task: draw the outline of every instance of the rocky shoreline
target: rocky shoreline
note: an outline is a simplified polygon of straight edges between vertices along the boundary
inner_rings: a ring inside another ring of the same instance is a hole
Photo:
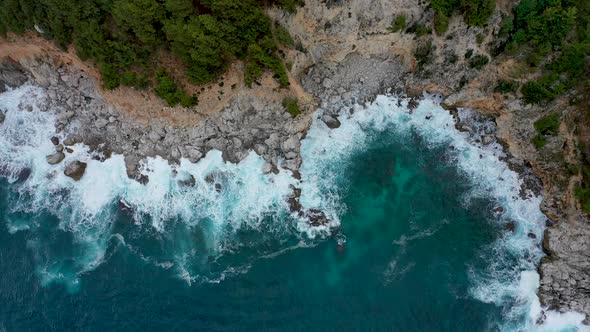
[[[138,168],[143,158],[159,156],[175,164],[183,157],[195,163],[213,149],[222,151],[224,160],[237,163],[253,151],[265,159],[264,172],[277,172],[279,167],[290,170],[296,178],[301,164],[300,142],[305,136],[315,113],[331,128],[338,128],[338,111],[369,100],[382,93],[419,98],[424,91],[443,95],[443,105],[452,111],[466,106],[480,111],[487,120],[495,123],[494,132],[479,139],[503,141],[507,164],[522,176],[527,189],[544,195],[543,212],[551,219],[542,244],[547,254],[538,269],[541,279],[539,294],[542,303],[552,309],[563,311],[574,310],[590,316],[590,220],[577,206],[572,194],[572,178],[565,169],[563,151],[567,151],[565,159],[575,158],[577,143],[571,134],[575,128],[574,109],[558,100],[544,109],[523,104],[516,96],[501,95],[493,91],[497,81],[506,76],[510,60],[499,58],[480,70],[470,67],[463,55],[467,50],[488,56],[494,39],[500,28],[502,7],[494,15],[488,28],[468,28],[460,19],[451,22],[447,38],[429,35],[420,37],[401,33],[390,34],[385,30],[395,15],[403,13],[412,19],[410,23],[430,23],[433,14],[422,2],[409,0],[388,6],[377,0],[348,0],[325,4],[308,2],[293,16],[273,9],[269,14],[302,44],[302,50],[289,50],[285,56],[293,63],[292,75],[297,78],[305,92],[316,98],[305,113],[293,118],[277,100],[271,101],[240,87],[222,111],[203,114],[196,123],[178,124],[163,118],[139,118],[108,102],[102,94],[97,79],[81,68],[63,63],[47,55],[5,57],[0,64],[0,89],[19,86],[29,81],[47,89],[47,109],[56,113],[55,154],[48,156],[48,163],[60,163],[72,144],[85,143],[101,158],[107,158],[113,153],[124,155],[129,177],[142,181],[150,180],[139,175]],[[530,140],[536,134],[533,125],[535,120],[551,112],[558,112],[563,120],[558,136],[551,138],[543,155],[531,145]],[[296,187],[289,201],[292,211],[308,217],[312,226],[324,223],[321,211],[301,211]],[[75,162],[66,167],[67,175],[76,180],[83,176],[85,163]],[[460,123],[461,129],[468,131],[473,123]],[[477,42],[477,35],[484,35],[484,43]]]

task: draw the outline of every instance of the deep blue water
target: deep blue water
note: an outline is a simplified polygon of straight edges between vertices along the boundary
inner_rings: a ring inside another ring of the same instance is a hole
[[[168,164],[154,159],[150,165],[150,182],[145,187],[125,179],[122,158],[115,157],[104,163],[91,161],[81,182],[75,183],[44,162],[45,155],[54,148],[45,142],[52,134],[46,115],[13,111],[0,129],[0,161],[12,167],[11,177],[0,179],[0,331],[157,331],[166,330],[255,331],[482,331],[530,329],[528,313],[535,289],[528,286],[520,272],[534,269],[540,257],[539,238],[532,240],[526,233],[542,234],[543,226],[537,202],[519,199],[517,177],[499,161],[492,149],[481,149],[455,129],[450,114],[427,101],[412,113],[388,103],[369,107],[369,112],[342,117],[343,126],[332,132],[316,121],[303,144],[302,182],[295,182],[285,173],[268,177],[260,174],[262,160],[252,157],[238,165],[223,164],[219,154],[210,154],[196,166],[184,165],[178,169],[196,176],[196,188],[179,188]],[[306,207],[323,208],[333,220],[331,227],[318,230],[291,216],[285,203],[291,185],[302,188],[301,202]],[[33,169],[28,180],[15,181],[14,170]],[[72,158],[83,158],[86,152],[78,146]],[[204,179],[211,175],[218,186]],[[38,128],[19,127],[23,122]],[[505,225],[514,223],[514,232]],[[20,146],[17,154],[10,146]]]
[[[186,330],[334,330],[467,331],[484,330],[501,317],[501,308],[480,302],[468,294],[470,285],[468,270],[489,264],[489,255],[481,250],[502,234],[503,229],[491,222],[491,201],[479,200],[465,207],[460,199],[467,189],[466,182],[453,166],[440,162],[445,150],[404,144],[385,134],[367,150],[352,156],[338,181],[346,193],[344,203],[349,210],[342,216],[341,236],[346,236],[346,245],[338,246],[335,238],[312,241],[314,247],[294,249],[276,257],[256,260],[248,271],[217,283],[189,284],[171,272],[147,263],[114,238],[109,241],[106,261],[94,270],[81,275],[79,291],[71,292],[57,282],[41,287],[36,270],[38,265],[76,253],[69,232],[58,230],[56,217],[17,214],[19,218],[34,219],[40,226],[34,231],[20,231],[11,236],[3,226],[0,235],[0,264],[3,272],[0,277],[0,318],[6,330]],[[123,235],[145,251],[166,252],[166,241],[142,233],[122,214],[118,214],[113,232]],[[7,208],[10,186],[3,180],[0,215],[16,218]],[[199,241],[198,231],[185,231],[190,234],[179,234],[180,241]],[[259,247],[270,246],[276,252],[285,246],[265,240]],[[243,265],[239,251],[229,259]],[[65,259],[63,265],[74,264]]]

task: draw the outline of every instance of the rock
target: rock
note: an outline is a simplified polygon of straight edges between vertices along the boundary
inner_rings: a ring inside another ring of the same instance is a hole
[[[66,150],[66,152],[71,154],[72,152],[73,154],[73,149],[72,149],[68,147],[64,149]]]
[[[72,136],[68,136],[63,142],[64,145],[67,146],[71,146],[77,143],[78,141],[78,139],[76,137]]]
[[[5,117],[4,113],[0,111],[0,124],[1,124],[5,121]]]
[[[321,120],[329,127],[327,128],[334,129],[339,128],[341,125],[340,121],[337,118],[330,114],[326,113],[324,113],[321,118]]]
[[[528,237],[532,239],[536,239],[537,237],[534,233],[530,232],[527,234]]]
[[[56,146],[56,151],[61,153],[62,152],[64,151],[64,146],[61,144],[60,144]]]
[[[105,128],[109,123],[108,119],[100,118],[95,122],[96,127],[101,128]]]
[[[193,187],[196,185],[196,181],[193,175],[189,174],[187,174],[184,179],[177,180],[180,186],[189,187]]]
[[[504,227],[504,229],[510,232],[514,232],[515,228],[515,224],[512,222],[507,223]]]
[[[56,152],[56,153],[46,156],[46,159],[49,164],[54,165],[60,163],[65,157],[64,153],[60,152]]]
[[[188,145],[183,148],[186,153],[185,157],[191,162],[194,163],[198,162],[203,156],[203,153],[196,148],[190,145]]]
[[[54,135],[51,139],[51,142],[54,143],[52,144],[57,146],[59,143],[59,138],[55,136]]]
[[[28,79],[25,68],[20,64],[11,58],[5,56],[0,63],[0,82],[3,86],[5,85],[14,88],[23,85]]]
[[[295,152],[296,154],[299,152],[300,148],[300,141],[297,136],[291,136],[281,144],[281,148],[284,153],[286,154],[290,152]],[[292,158],[287,158],[290,159],[294,159]]]
[[[87,164],[83,162],[78,161],[74,161],[70,163],[65,167],[64,174],[69,177],[76,181],[79,181],[82,177],[84,175]]]

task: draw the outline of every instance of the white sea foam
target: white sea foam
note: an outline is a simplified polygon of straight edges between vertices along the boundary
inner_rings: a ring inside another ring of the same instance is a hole
[[[72,284],[77,282],[75,276],[93,269],[103,261],[117,209],[117,202],[121,201],[131,209],[136,223],[146,223],[157,232],[165,232],[168,222],[178,221],[191,228],[207,220],[210,232],[202,239],[208,243],[202,244],[213,255],[231,245],[225,237],[228,232],[234,232],[244,227],[256,230],[266,218],[275,218],[279,214],[289,215],[286,199],[291,192],[290,185],[297,185],[297,181],[287,171],[280,169],[278,174],[264,175],[262,171],[264,161],[253,152],[237,165],[224,162],[220,151],[211,151],[199,162],[194,164],[183,159],[178,166],[171,166],[162,158],[148,158],[141,168],[141,173],[149,177],[149,182],[143,185],[127,177],[123,155],[115,155],[103,162],[92,159],[93,155],[85,145],[77,144],[62,163],[50,166],[44,158],[55,151],[50,139],[54,134],[55,116],[50,112],[41,112],[37,106],[44,102],[44,90],[31,86],[25,86],[0,95],[0,108],[4,110],[6,118],[0,129],[0,162],[11,182],[16,182],[22,170],[31,168],[32,172],[27,181],[14,187],[17,192],[11,203],[11,211],[36,214],[47,211],[58,218],[61,228],[72,233],[80,253],[76,259]],[[63,262],[52,264],[41,263],[40,273],[43,283],[70,278],[62,272]],[[64,166],[74,160],[79,160],[87,163],[86,173],[78,183],[63,174]],[[176,258],[176,266],[184,278],[193,278],[185,266],[189,258],[179,254]],[[289,231],[289,225],[277,222],[265,227],[265,231]],[[19,223],[15,221],[7,226],[12,232],[31,228],[35,225]],[[194,176],[195,187],[185,187],[177,180]],[[309,226],[303,221],[295,222],[301,231],[306,231]],[[29,105],[35,108],[30,112],[23,110]],[[187,248],[186,252],[191,253],[195,248]]]
[[[32,172],[28,180],[18,186],[18,196],[12,204],[12,210],[36,213],[47,210],[60,220],[60,227],[72,233],[83,254],[77,257],[72,276],[63,273],[62,262],[53,263],[41,257],[40,275],[44,283],[66,279],[73,288],[78,282],[77,276],[93,269],[104,260],[107,243],[113,238],[146,261],[166,269],[175,267],[180,276],[190,282],[201,280],[217,283],[229,275],[244,273],[250,267],[250,261],[238,267],[230,266],[213,276],[195,276],[190,267],[195,248],[176,240],[181,249],[168,260],[161,261],[145,255],[119,234],[111,235],[116,204],[119,200],[132,209],[135,222],[165,235],[170,220],[177,220],[190,229],[208,221],[210,232],[202,245],[213,253],[237,245],[224,238],[225,232],[238,230],[243,227],[255,229],[261,226],[265,219],[281,214],[289,214],[285,201],[293,184],[302,188],[301,203],[306,208],[319,208],[331,218],[330,225],[318,228],[309,227],[305,221],[295,221],[295,228],[311,237],[327,234],[329,228],[339,224],[339,217],[345,210],[340,198],[343,194],[334,179],[346,165],[350,156],[369,142],[371,133],[393,131],[410,142],[411,135],[416,133],[432,146],[453,146],[452,161],[472,181],[473,189],[465,198],[466,205],[472,198],[483,197],[495,199],[505,210],[498,222],[513,221],[516,229],[489,248],[495,258],[486,271],[472,271],[472,295],[481,301],[503,305],[511,302],[515,306],[505,313],[511,324],[500,327],[505,330],[558,330],[580,325],[583,316],[575,313],[561,314],[545,310],[546,319],[542,326],[535,323],[542,309],[536,296],[539,280],[534,268],[543,254],[538,244],[543,234],[545,218],[539,210],[540,197],[520,198],[520,178],[500,160],[501,153],[497,146],[480,147],[472,143],[466,134],[456,130],[453,117],[440,107],[437,100],[428,98],[412,111],[407,108],[407,101],[388,96],[380,96],[370,105],[356,107],[352,113],[341,115],[341,128],[330,130],[320,121],[315,121],[302,145],[302,181],[298,182],[282,169],[278,175],[262,175],[263,160],[252,153],[238,165],[223,162],[220,151],[212,151],[196,165],[182,159],[180,166],[171,166],[160,158],[149,158],[140,171],[149,177],[149,183],[142,185],[127,178],[122,156],[115,155],[104,162],[92,160],[92,155],[84,145],[76,145],[64,162],[58,165],[48,165],[44,157],[55,149],[50,142],[55,118],[51,113],[42,113],[37,106],[44,101],[44,90],[30,86],[26,86],[0,95],[0,108],[6,110],[6,120],[0,127],[0,160],[13,183],[23,169],[30,168]],[[81,160],[88,163],[86,174],[78,183],[63,174],[64,165],[73,160]],[[182,187],[177,180],[190,174],[195,178],[196,186],[192,188]],[[264,225],[266,230],[281,232],[290,228],[283,223],[276,222]],[[38,226],[15,221],[7,225],[13,232]],[[34,105],[33,112],[18,111],[20,102]],[[265,253],[261,257],[275,257],[274,253]],[[221,186],[221,191],[211,182],[211,178]],[[292,248],[306,246],[300,242]],[[536,239],[530,239],[529,233],[535,234]]]
[[[586,327],[580,324],[584,316],[577,313],[557,313],[541,307],[536,293],[538,289],[538,275],[535,270],[543,254],[540,245],[546,218],[540,211],[541,197],[535,197],[531,191],[521,197],[521,178],[501,160],[504,155],[499,144],[478,145],[468,138],[468,134],[457,130],[452,115],[439,106],[439,99],[427,97],[411,112],[405,100],[389,96],[380,96],[370,105],[357,106],[352,112],[341,114],[342,127],[329,131],[321,121],[315,121],[303,145],[303,158],[302,173],[304,182],[317,184],[312,188],[305,188],[302,194],[302,201],[309,205],[338,211],[339,190],[332,178],[345,165],[348,156],[365,147],[372,132],[393,131],[398,135],[407,137],[410,143],[412,133],[416,133],[431,146],[453,146],[452,161],[472,184],[472,189],[465,197],[466,205],[474,198],[491,198],[505,209],[497,221],[501,223],[512,222],[515,226],[514,231],[498,240],[489,248],[484,248],[493,259],[486,271],[472,271],[472,294],[476,299],[503,307],[513,305],[504,313],[509,323],[499,325],[500,330],[534,331],[568,331],[574,328],[582,330]],[[386,274],[399,273],[395,258]],[[543,309],[546,319],[542,325],[536,323]],[[323,201],[315,200],[327,196],[331,198]]]

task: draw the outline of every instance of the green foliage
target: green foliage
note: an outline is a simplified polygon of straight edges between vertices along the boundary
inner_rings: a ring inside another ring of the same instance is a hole
[[[433,25],[434,23],[434,29],[438,35],[444,35],[448,29],[449,22],[449,18],[444,13],[437,11],[435,13],[434,20]]]
[[[296,98],[291,97],[287,97],[283,99],[282,104],[284,106],[288,113],[289,113],[294,117],[302,113],[298,105],[298,102]]]
[[[487,56],[478,54],[470,58],[468,62],[470,68],[474,68],[479,70],[489,63],[489,59]]]
[[[590,188],[585,187],[581,185],[580,185],[575,188],[575,192],[574,192],[576,197],[579,201],[582,209],[585,213],[590,214]]]
[[[483,40],[484,42],[485,37],[486,36],[480,33],[479,32],[476,36],[476,40],[477,44],[482,44]]]
[[[538,133],[542,135],[547,135],[556,136],[558,132],[560,123],[559,116],[557,113],[554,113],[543,117],[535,122],[534,126]]]
[[[468,25],[475,26],[482,26],[486,24],[489,18],[492,14],[494,10],[495,6],[495,0],[462,0],[461,5],[464,16],[465,21]]]
[[[392,20],[390,27],[387,28],[388,32],[395,33],[402,30],[406,27],[407,21],[407,17],[403,14],[401,14],[397,16]]]
[[[424,25],[419,23],[415,23],[406,30],[406,33],[412,33],[416,35],[418,37],[420,37],[431,33],[431,29],[430,29]]]
[[[422,69],[425,65],[429,64],[433,61],[434,53],[436,48],[430,40],[429,41],[418,44],[414,54],[419,69]]]
[[[523,85],[521,89],[521,93],[523,94],[523,98],[526,103],[534,104],[538,104],[552,99],[554,96],[551,92],[538,82],[534,81],[528,81]]]
[[[495,7],[495,0],[430,0],[435,13],[434,26],[438,34],[442,34],[447,31],[448,23],[448,19],[455,11],[462,14],[466,23],[472,26],[484,26],[493,12]]]
[[[174,106],[180,104],[185,107],[189,107],[195,105],[197,102],[196,98],[192,97],[188,95],[181,89],[177,85],[169,74],[163,69],[159,69],[156,73],[156,85],[155,90],[159,97],[165,100],[169,106]]]
[[[514,81],[500,80],[494,90],[495,92],[506,93],[513,93],[517,91],[519,86],[518,83]]]
[[[540,134],[537,134],[531,141],[531,142],[535,147],[538,150],[542,148],[547,144],[547,140],[545,136]]]
[[[277,24],[275,30],[275,35],[277,42],[281,45],[289,47],[294,47],[295,43],[288,30],[281,26]]]
[[[215,80],[227,68],[228,63],[236,59],[252,59],[261,69],[253,72],[269,69],[273,71],[282,87],[288,85],[288,79],[282,62],[276,55],[277,51],[269,18],[265,14],[260,0],[88,0],[0,0],[0,33],[12,32],[21,33],[39,26],[47,37],[51,38],[64,48],[73,43],[81,59],[94,60],[101,73],[104,86],[109,89],[122,85],[144,87],[155,74],[154,65],[161,50],[169,50],[184,61],[187,69],[185,75],[197,84],[207,83]],[[278,28],[276,32],[276,42],[290,47],[294,42],[284,29]],[[274,3],[287,8],[294,8],[303,3],[299,0],[281,0]],[[264,56],[250,54],[252,44],[259,46]]]

